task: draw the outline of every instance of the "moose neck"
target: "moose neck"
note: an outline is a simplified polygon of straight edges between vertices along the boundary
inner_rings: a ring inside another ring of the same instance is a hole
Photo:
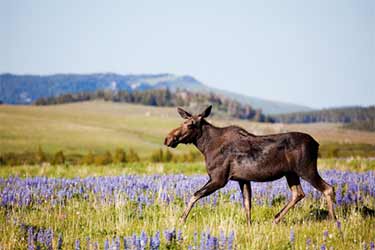
[[[198,136],[194,143],[194,145],[198,148],[200,152],[206,156],[207,152],[215,146],[215,142],[214,141],[220,133],[220,128],[218,128],[212,125],[206,121],[205,120],[202,126],[202,132],[200,136]]]

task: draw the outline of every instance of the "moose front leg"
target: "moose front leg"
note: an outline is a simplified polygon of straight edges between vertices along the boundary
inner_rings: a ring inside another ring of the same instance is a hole
[[[194,193],[194,194],[191,198],[183,214],[180,219],[181,222],[184,223],[189,215],[190,211],[196,202],[200,199],[211,194],[225,185],[227,181],[219,180],[209,180],[201,189]]]
[[[239,183],[241,191],[243,198],[243,202],[245,210],[246,215],[247,223],[249,226],[251,223],[251,185],[250,181],[239,181]]]

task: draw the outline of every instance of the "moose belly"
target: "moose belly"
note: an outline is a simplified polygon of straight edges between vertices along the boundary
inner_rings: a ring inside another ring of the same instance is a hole
[[[231,180],[243,180],[263,182],[276,180],[284,176],[287,171],[287,167],[285,162],[264,162],[242,161],[234,161],[231,167]]]

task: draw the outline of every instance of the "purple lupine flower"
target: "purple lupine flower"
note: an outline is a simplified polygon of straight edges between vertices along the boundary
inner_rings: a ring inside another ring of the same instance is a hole
[[[137,236],[134,232],[132,236],[132,246],[136,248],[137,248],[138,244],[137,246]]]
[[[26,206],[48,202],[52,205],[56,204],[64,206],[68,200],[78,196],[84,199],[90,194],[94,194],[98,200],[103,203],[112,204],[116,201],[116,197],[119,192],[125,192],[131,201],[135,201],[138,205],[145,205],[154,203],[157,197],[155,195],[162,186],[162,191],[159,200],[164,202],[178,198],[186,201],[186,196],[182,190],[192,191],[192,187],[202,184],[207,179],[202,176],[193,177],[188,179],[182,175],[162,176],[154,175],[156,176],[142,176],[93,177],[69,179],[57,179],[42,177],[36,177],[21,179],[17,177],[10,177],[3,181],[4,187],[0,195],[0,206],[4,207],[9,205]],[[358,202],[366,196],[375,197],[375,191],[371,187],[373,183],[374,175],[372,172],[356,173],[329,170],[324,172],[323,175],[329,182],[335,184],[339,193],[341,187],[342,199],[342,204],[348,204]],[[270,204],[275,197],[280,193],[287,191],[281,180],[276,181],[271,184],[259,183],[254,183],[254,199],[257,204]],[[230,182],[228,185],[212,197],[211,201],[213,201],[222,194],[229,195],[232,202],[239,203],[243,200],[237,192],[237,186]],[[306,195],[316,199],[320,198],[320,193],[311,188],[305,188]],[[144,190],[147,187],[151,192],[145,194]],[[206,198],[202,203],[208,203]]]
[[[41,244],[44,244],[45,241],[44,236],[44,232],[41,228],[38,232],[37,237],[37,242]]]
[[[209,230],[206,235],[206,240],[205,249],[210,249],[210,247],[211,241],[210,243],[211,239],[211,236]]]
[[[109,241],[107,238],[104,243],[104,250],[109,250]]]
[[[146,247],[148,239],[147,234],[143,231],[142,230],[140,237],[140,245],[142,250],[144,250]]]
[[[53,233],[51,229],[47,229],[45,232],[45,243],[47,250],[52,250],[53,246]]]
[[[58,250],[62,250],[63,241],[62,234],[59,234],[58,238],[57,247]]]
[[[80,250],[80,241],[78,238],[75,242],[75,250]]]
[[[336,222],[336,225],[339,231],[341,231],[341,227],[342,229],[341,224],[341,223],[338,219]]]
[[[93,245],[93,250],[99,250],[99,243],[97,242],[96,241]]]
[[[28,229],[28,250],[33,250],[35,249],[34,242],[34,235],[33,228],[30,226]]]
[[[211,236],[208,240],[207,249],[211,250],[215,250],[219,248],[218,239],[215,237]]]
[[[134,233],[132,237],[133,246],[134,246],[137,250],[141,248],[140,239],[141,238],[137,237],[138,236]]]
[[[223,230],[220,230],[220,234],[219,247],[220,249],[224,249],[226,244],[226,237]]]
[[[370,243],[370,250],[375,250],[375,244],[372,240]]]
[[[115,244],[115,248],[116,250],[120,250],[120,239],[118,235],[115,239],[115,243],[113,244]]]
[[[290,241],[292,245],[294,244],[295,240],[295,234],[293,228],[291,228],[290,233]]]
[[[89,250],[90,250],[90,245],[91,245],[90,241],[90,237],[86,237],[86,249]]]
[[[311,240],[312,239],[308,238],[306,240],[306,247],[309,247],[311,244]]]
[[[325,244],[322,244],[320,249],[322,250],[326,250],[326,248]]]
[[[175,231],[175,230],[170,231],[166,230],[164,231],[164,235],[168,243],[172,242],[172,240],[174,240],[176,236]]]
[[[323,240],[326,241],[328,237],[329,233],[328,234],[328,230],[325,230],[323,233]]]
[[[202,231],[201,235],[200,244],[200,249],[203,250],[205,249],[206,236],[205,232]]]
[[[234,245],[234,238],[235,236],[234,231],[231,231],[231,232],[228,239],[228,250],[232,250]]]
[[[182,231],[179,229],[177,233],[177,241],[180,242],[182,241]]]
[[[155,236],[150,238],[150,249],[153,250],[158,250],[160,246],[160,233],[158,232],[156,232]]]
[[[128,250],[130,247],[130,246],[126,237],[125,238],[124,236],[123,241],[124,250]]]

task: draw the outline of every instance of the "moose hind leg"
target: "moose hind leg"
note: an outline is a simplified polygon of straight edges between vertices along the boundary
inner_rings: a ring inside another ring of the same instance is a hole
[[[311,185],[319,191],[323,193],[327,201],[328,210],[330,219],[336,219],[336,216],[335,216],[333,203],[335,202],[335,194],[333,186],[324,181],[318,173],[319,172],[315,172],[311,177],[304,177]]]
[[[243,198],[243,203],[245,210],[246,215],[247,223],[249,226],[251,223],[251,185],[250,181],[239,181],[239,183],[241,191]]]
[[[280,221],[285,215],[288,211],[290,209],[295,206],[295,204],[305,197],[305,195],[303,191],[300,183],[300,179],[298,175],[294,173],[288,173],[286,176],[287,182],[290,189],[292,193],[292,197],[290,201],[284,206],[278,214],[277,213],[273,222],[275,224],[279,223]]]

